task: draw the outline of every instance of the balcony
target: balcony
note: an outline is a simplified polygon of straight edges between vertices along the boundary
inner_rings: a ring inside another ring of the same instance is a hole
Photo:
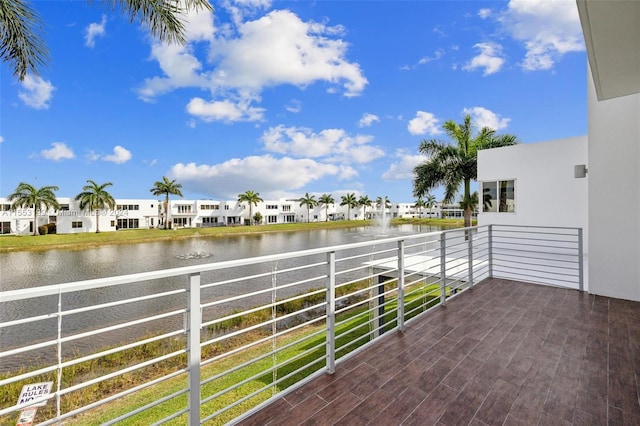
[[[640,416],[637,385],[640,312],[636,303],[593,296],[580,291],[583,285],[582,236],[580,229],[491,226],[361,242],[354,244],[0,293],[0,385],[6,392],[0,408],[0,423],[13,420],[31,401],[15,404],[23,385],[51,382],[50,393],[41,397],[36,422],[43,424],[114,424],[124,420],[132,424],[368,424],[636,424]]]

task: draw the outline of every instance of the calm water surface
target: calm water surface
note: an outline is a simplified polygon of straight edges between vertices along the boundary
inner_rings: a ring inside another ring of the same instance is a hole
[[[41,252],[22,252],[4,253],[0,255],[0,290],[5,291],[57,284],[69,282],[229,260],[352,243],[400,235],[438,231],[438,227],[404,225],[383,231],[374,227],[304,231],[221,237],[203,237],[173,241],[106,246],[75,251],[63,250],[52,250]],[[63,329],[68,330],[67,335],[95,326],[97,320],[103,325],[116,324],[124,319],[152,315],[185,305],[182,296],[176,296],[172,299],[133,305],[122,305],[100,311],[99,317],[91,312],[63,318]],[[65,309],[144,295],[159,291],[184,288],[184,277],[176,277],[160,283],[150,282],[64,295],[63,302]],[[51,319],[31,326],[7,327],[0,329],[0,350],[40,342],[54,338],[57,328],[56,319]],[[4,304],[0,313],[0,322],[57,311],[57,297],[46,297]],[[177,325],[160,322],[153,327],[142,330],[136,333],[151,333]],[[96,341],[73,342],[71,350],[77,351],[95,346]],[[250,289],[237,284],[223,294],[219,292],[216,297],[228,296],[232,292],[244,292]],[[185,255],[193,252],[205,252],[211,255],[203,259],[184,259]],[[115,344],[122,335],[115,333],[111,339],[102,335],[99,344]],[[0,360],[1,367],[15,367],[26,360]],[[243,306],[226,306],[228,310]],[[241,273],[248,274],[245,267]],[[174,318],[173,323],[182,321]]]

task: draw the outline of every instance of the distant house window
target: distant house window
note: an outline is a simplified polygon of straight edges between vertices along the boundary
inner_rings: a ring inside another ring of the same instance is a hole
[[[117,223],[118,229],[135,229],[139,228],[139,219],[118,219]]]
[[[0,222],[0,234],[9,234],[11,233],[11,229],[10,222],[6,221],[7,222]]]
[[[110,221],[110,226],[113,227],[115,226],[115,221],[113,220]]]
[[[266,209],[273,209],[277,210],[278,209],[278,205],[274,205],[268,204],[266,205]]]
[[[283,205],[282,207],[282,211],[287,212],[291,211],[291,205]]]
[[[277,223],[277,215],[270,215],[268,216],[267,217],[267,223],[271,224],[272,223]]]
[[[482,211],[484,212],[515,213],[515,180],[501,180],[499,181],[486,181],[481,183],[482,195]]]
[[[78,229],[76,228],[82,228],[83,226],[82,221],[72,221],[72,228]]]
[[[224,208],[224,210],[229,210],[229,205],[225,205]]]
[[[69,204],[61,204],[59,210],[62,211],[69,211],[70,209]]]
[[[191,213],[192,211],[191,205],[177,205],[178,213]]]
[[[219,205],[208,204],[204,204],[200,206],[201,210],[219,210]]]

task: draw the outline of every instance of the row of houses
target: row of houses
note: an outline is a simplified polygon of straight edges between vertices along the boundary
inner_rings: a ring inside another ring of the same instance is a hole
[[[34,227],[49,224],[56,224],[56,233],[73,233],[113,231],[128,229],[148,229],[165,226],[165,220],[169,219],[168,228],[195,227],[230,226],[248,224],[257,212],[261,218],[258,223],[267,225],[274,224],[344,220],[372,219],[383,215],[388,218],[421,218],[462,217],[462,210],[455,207],[437,205],[431,208],[416,208],[414,203],[395,203],[383,211],[379,208],[362,206],[350,209],[339,204],[319,205],[308,210],[297,201],[284,199],[263,201],[249,209],[247,204],[236,201],[194,200],[170,200],[170,212],[166,214],[163,202],[155,199],[116,199],[116,209],[80,210],[78,201],[72,198],[59,197],[60,208],[56,210],[39,211],[34,223],[34,208],[11,209],[11,203],[5,198],[0,198],[0,234],[26,234],[33,233]]]

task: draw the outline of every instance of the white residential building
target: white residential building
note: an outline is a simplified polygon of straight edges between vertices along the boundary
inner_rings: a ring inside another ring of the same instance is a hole
[[[534,224],[583,227],[585,241],[585,252],[588,256],[587,268],[588,288],[590,293],[640,302],[640,1],[604,1],[578,0],[577,4],[588,54],[589,63],[587,83],[588,136],[486,151],[479,154],[478,178],[482,183],[482,194],[491,196],[479,217],[479,224],[496,223],[530,225]]]

